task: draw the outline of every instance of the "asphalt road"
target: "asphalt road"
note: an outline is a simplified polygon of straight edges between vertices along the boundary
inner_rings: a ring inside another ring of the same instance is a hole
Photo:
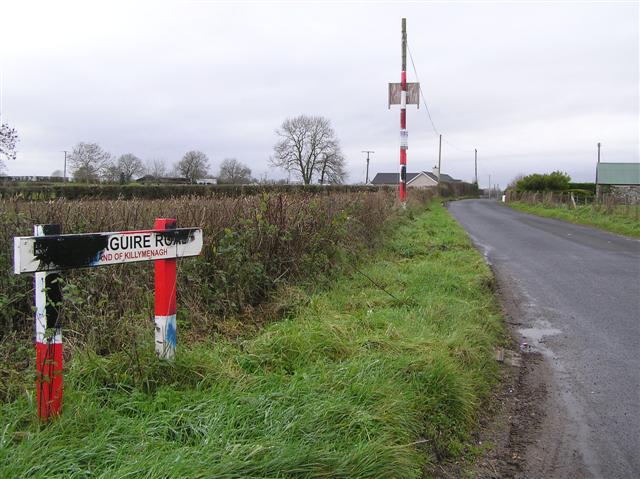
[[[542,353],[549,368],[545,415],[539,436],[527,453],[527,477],[549,477],[640,478],[640,241],[621,237],[590,228],[521,213],[491,200],[466,200],[449,203],[449,210],[467,231],[494,269],[500,286],[516,298],[516,331],[530,347]]]

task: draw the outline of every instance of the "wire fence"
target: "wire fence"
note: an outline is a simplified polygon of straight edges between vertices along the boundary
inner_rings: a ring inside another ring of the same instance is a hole
[[[508,190],[506,193],[506,202],[519,202],[534,206],[539,205],[549,207],[556,207],[570,209],[575,209],[588,208],[603,214],[623,216],[638,220],[640,219],[640,206],[638,200],[629,195],[623,195],[613,192],[602,192],[597,195],[582,194],[574,192],[519,192]]]

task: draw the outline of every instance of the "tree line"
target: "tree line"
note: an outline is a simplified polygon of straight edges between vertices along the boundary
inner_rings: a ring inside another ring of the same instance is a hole
[[[320,116],[299,115],[285,120],[275,132],[278,139],[273,148],[273,155],[269,159],[270,165],[282,169],[296,181],[306,185],[315,183],[324,184],[342,184],[346,179],[345,160],[336,133],[328,119]],[[144,161],[133,153],[126,153],[116,157],[94,142],[80,142],[73,149],[68,159],[71,173],[75,182],[90,183],[101,181],[113,183],[128,183],[140,176],[147,175],[157,179],[173,176],[179,176],[191,182],[211,176],[209,157],[203,151],[193,150],[187,152],[171,169],[163,159],[157,158]],[[256,182],[249,167],[234,158],[227,158],[221,164],[215,175],[218,183],[243,184]],[[10,159],[16,159],[16,145],[18,138],[16,131],[3,124],[0,130],[0,155]],[[62,177],[63,173],[57,169],[51,176]]]
[[[133,153],[128,153],[115,157],[101,147],[98,143],[80,142],[73,149],[68,159],[73,179],[78,182],[89,183],[100,181],[115,183],[128,183],[137,178],[146,175],[156,179],[178,176],[192,182],[215,175],[220,183],[252,183],[251,169],[234,158],[228,158],[223,160],[216,174],[211,172],[209,157],[203,151],[193,150],[186,152],[180,160],[170,169],[164,159],[158,158],[151,159],[145,162]],[[51,176],[62,176],[62,172],[58,170]]]
[[[527,175],[520,175],[513,179],[507,188],[520,192],[528,191],[532,192],[539,191],[563,191],[568,190],[571,186],[571,178],[567,173],[559,171],[555,171],[551,173],[540,174],[536,173]]]

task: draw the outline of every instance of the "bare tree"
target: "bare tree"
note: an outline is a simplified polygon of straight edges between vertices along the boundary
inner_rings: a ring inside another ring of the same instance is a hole
[[[89,167],[85,166],[81,166],[76,168],[73,173],[73,177],[76,182],[87,183],[94,183],[98,182],[100,178],[94,170]]]
[[[203,178],[208,174],[209,162],[209,158],[202,152],[193,150],[186,153],[181,160],[176,166],[177,171],[184,177],[193,182],[198,179]]]
[[[150,175],[157,179],[157,178],[161,178],[167,176],[167,168],[165,160],[161,158],[153,158],[155,159],[148,160],[145,165],[145,171],[147,175]]]
[[[58,169],[57,169],[53,171],[50,176],[53,178],[63,178],[63,171]]]
[[[274,156],[269,160],[272,165],[294,173],[306,184],[311,184],[316,175],[322,176],[323,170],[326,176],[329,172],[329,163],[325,164],[328,158],[342,158],[339,148],[338,140],[329,120],[324,117],[301,115],[291,119],[286,119],[276,133],[281,138],[274,147]]]
[[[244,184],[249,183],[252,181],[250,168],[236,159],[232,158],[230,159],[226,159],[221,163],[218,175],[218,183],[239,184]]]
[[[144,171],[144,166],[141,159],[130,153],[128,153],[120,156],[117,161],[117,166],[121,175],[122,179],[126,182],[130,182],[135,175],[141,175]]]
[[[347,177],[345,169],[345,160],[340,148],[339,143],[335,141],[322,156],[319,162],[317,169],[319,176],[319,184],[343,184]]]
[[[19,139],[15,129],[4,123],[0,124],[0,171],[3,171],[4,167],[3,157],[10,160],[15,160],[17,155],[16,146]]]
[[[111,159],[111,155],[105,151],[96,143],[88,143],[80,142],[74,148],[69,158],[69,162],[73,172],[74,178],[78,181],[90,182],[91,181],[97,181],[103,171],[110,163]]]
[[[107,182],[112,183],[124,182],[124,175],[119,168],[117,163],[111,162],[103,167],[101,172],[101,176],[103,180]]]

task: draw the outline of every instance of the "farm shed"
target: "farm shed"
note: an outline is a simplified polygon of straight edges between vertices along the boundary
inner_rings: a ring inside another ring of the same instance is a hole
[[[597,194],[607,191],[619,198],[628,202],[635,203],[640,202],[640,162],[632,163],[607,163],[601,162],[597,164],[596,177]]]

